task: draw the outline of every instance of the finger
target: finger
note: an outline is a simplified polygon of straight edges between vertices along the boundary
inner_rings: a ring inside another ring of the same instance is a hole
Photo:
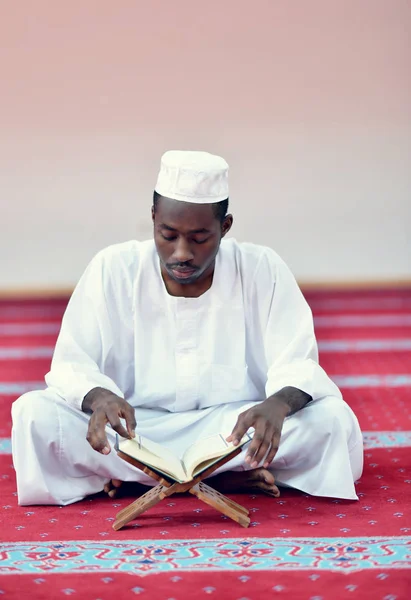
[[[135,437],[135,431],[137,423],[136,422],[135,415],[135,411],[133,407],[127,403],[126,402],[126,407],[124,408],[123,415],[126,421],[126,425],[129,436],[133,438]]]
[[[251,465],[255,463],[254,457],[258,452],[261,445],[264,441],[265,438],[266,424],[264,419],[259,419],[255,426],[255,431],[251,442],[248,449],[245,461]]]
[[[263,465],[266,468],[270,465],[274,458],[279,448],[280,436],[278,433],[274,433],[274,434],[271,441],[271,446]]]
[[[110,453],[111,449],[106,437],[105,426],[107,421],[105,414],[98,411],[95,411],[90,418],[86,438],[87,440],[94,450],[106,455]]]
[[[263,440],[259,448],[254,457],[252,464],[251,463],[252,468],[257,467],[259,463],[263,460],[269,449],[271,445],[273,436],[273,428],[270,427],[266,429]]]
[[[228,436],[227,441],[232,442],[234,446],[237,446],[246,432],[252,424],[252,414],[250,410],[247,410],[239,415],[239,416],[231,434]]]
[[[130,438],[130,436],[128,432],[121,423],[120,418],[116,410],[108,410],[106,414],[107,416],[108,421],[113,429],[115,431],[122,437],[126,438]]]

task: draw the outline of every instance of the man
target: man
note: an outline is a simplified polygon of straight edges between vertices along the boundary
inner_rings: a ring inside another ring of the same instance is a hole
[[[225,238],[234,220],[228,212],[228,165],[222,158],[205,153],[173,151],[163,155],[152,207],[154,241],[121,243],[105,249],[93,259],[75,289],[64,316],[51,367],[46,379],[48,389],[25,394],[13,404],[13,453],[20,504],[68,504],[105,489],[113,498],[123,481],[152,485],[154,481],[118,457],[112,448],[116,431],[123,437],[133,437],[136,432],[166,446],[179,455],[194,441],[220,431],[236,444],[248,429],[254,428],[253,439],[242,453],[221,468],[212,481],[221,490],[257,489],[275,496],[279,493],[276,484],[290,486],[314,495],[356,499],[354,481],[361,475],[363,451],[361,433],[356,418],[319,364],[311,312],[287,266],[272,249]]]

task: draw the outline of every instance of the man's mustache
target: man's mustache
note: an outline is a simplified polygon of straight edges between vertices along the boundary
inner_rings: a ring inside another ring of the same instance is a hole
[[[194,270],[198,270],[198,267],[187,263],[174,263],[172,264],[167,264],[167,268],[172,269],[179,269]]]

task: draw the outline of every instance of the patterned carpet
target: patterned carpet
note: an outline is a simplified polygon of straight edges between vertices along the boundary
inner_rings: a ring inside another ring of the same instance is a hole
[[[309,600],[361,599],[404,600],[411,597],[411,542],[411,289],[349,292],[306,292],[314,314],[322,364],[343,390],[345,398],[359,417],[366,445],[364,474],[357,485],[360,502],[319,499],[291,490],[284,490],[279,500],[259,495],[232,496],[251,511],[252,523],[248,531],[190,496],[173,497],[156,506],[129,527],[115,533],[111,527],[116,512],[131,500],[112,500],[99,495],[68,507],[17,507],[10,439],[10,405],[24,390],[44,388],[43,377],[49,365],[66,300],[0,301],[0,474],[2,489],[0,505],[0,598],[62,598],[112,600],[114,594],[156,600],[181,600],[192,597],[231,600],[256,600],[263,597]]]

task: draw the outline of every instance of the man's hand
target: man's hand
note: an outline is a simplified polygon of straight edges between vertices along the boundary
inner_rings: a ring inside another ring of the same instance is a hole
[[[236,424],[231,434],[226,440],[237,445],[250,427],[255,429],[254,435],[247,452],[245,460],[252,468],[256,468],[268,451],[268,453],[263,465],[266,469],[272,461],[278,449],[284,420],[289,413],[290,409],[286,401],[281,398],[273,396],[240,414]]]
[[[252,442],[250,444],[245,460],[253,468],[257,467],[269,449],[264,465],[266,469],[272,461],[278,449],[283,425],[285,417],[293,414],[305,407],[313,399],[309,394],[295,387],[289,386],[283,388],[262,402],[240,414],[231,435],[226,439],[237,445],[250,427],[254,427],[255,431]]]
[[[125,400],[108,390],[101,388],[94,388],[85,397],[82,404],[82,410],[87,413],[91,413],[87,435],[87,440],[94,450],[106,455],[110,453],[111,449],[106,436],[105,428],[108,422],[116,432],[121,436],[127,438],[135,437],[136,420],[133,407]],[[121,425],[120,418],[125,419],[127,430]]]

